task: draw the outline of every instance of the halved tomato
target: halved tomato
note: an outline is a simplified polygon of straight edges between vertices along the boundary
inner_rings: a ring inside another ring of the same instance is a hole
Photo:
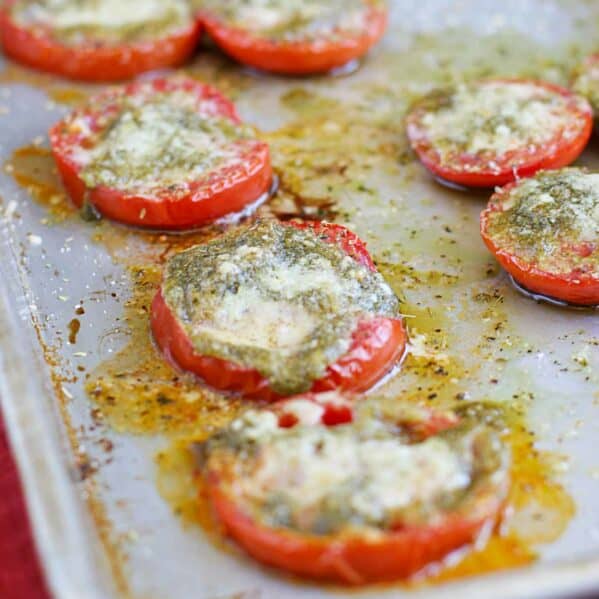
[[[273,179],[268,146],[255,138],[253,132],[241,123],[233,104],[212,87],[185,77],[174,77],[134,83],[101,94],[54,126],[50,131],[52,150],[63,182],[74,203],[80,207],[85,200],[108,218],[135,226],[174,230],[201,226],[229,214],[238,212],[268,193]]]
[[[400,401],[371,398],[353,404],[333,394],[295,397],[264,410],[249,410],[201,447],[200,478],[224,531],[258,561],[306,577],[356,585],[406,578],[477,538],[482,529],[497,522],[506,497],[509,480],[509,455],[496,433],[484,426],[461,423],[454,417],[438,414]],[[352,416],[327,424],[327,413],[343,406]]]
[[[100,2],[66,2],[56,5],[44,6],[45,2],[25,2],[21,0],[7,0],[0,12],[0,37],[3,49],[7,55],[28,66],[73,79],[96,82],[125,80],[150,70],[178,66],[190,57],[197,45],[201,32],[201,24],[195,21],[183,0],[175,0],[162,4],[155,1],[133,4],[107,0]],[[123,23],[119,26],[118,16],[123,12]],[[166,21],[161,27],[160,18]]]
[[[304,75],[327,72],[345,65],[361,57],[380,40],[387,27],[387,11],[383,3],[376,0],[348,0],[323,3],[306,1],[293,3],[279,2],[271,7],[255,6],[253,2],[229,1],[223,2],[201,2],[199,18],[208,33],[222,50],[241,63],[263,70],[288,75]]]
[[[164,286],[170,284],[167,278],[152,302],[151,327],[158,346],[177,366],[196,374],[215,389],[239,393],[248,398],[273,401],[290,394],[283,380],[278,391],[273,388],[273,379],[261,373],[252,363],[272,359],[271,353],[279,357],[288,352],[289,358],[299,360],[297,369],[292,367],[294,378],[310,359],[313,352],[318,352],[319,359],[324,360],[337,340],[327,340],[321,348],[316,339],[299,339],[297,351],[292,342],[296,335],[307,333],[300,329],[323,309],[323,318],[329,321],[346,316],[327,311],[328,290],[319,288],[319,272],[295,270],[288,281],[280,283],[277,273],[269,275],[269,284],[277,288],[274,293],[285,296],[285,286],[300,286],[290,292],[290,297],[303,297],[308,306],[295,309],[291,299],[281,299],[281,318],[291,321],[280,322],[270,316],[278,314],[277,304],[267,300],[259,310],[246,302],[240,287],[244,285],[245,273],[227,280],[225,294],[234,307],[217,318],[221,324],[232,318],[242,326],[251,328],[250,332],[240,329],[237,337],[233,331],[214,332],[212,336],[219,341],[220,350],[202,354],[195,346],[189,334],[194,330],[193,322],[181,320],[184,310],[172,307],[166,300]],[[365,391],[382,378],[405,353],[407,337],[402,320],[398,313],[393,318],[386,315],[364,314],[358,319],[345,352],[326,366],[326,374],[312,381],[300,379],[296,383],[314,391],[341,389],[352,391]],[[323,242],[336,245],[363,267],[356,276],[369,277],[365,272],[377,273],[363,243],[350,231],[339,225],[324,223],[291,223],[258,224],[247,242],[230,241],[232,251],[220,247],[211,251],[210,255],[225,255],[227,259],[215,264],[201,266],[191,258],[181,255],[181,266],[172,267],[181,279],[198,276],[200,270],[205,273],[203,283],[207,285],[208,273],[218,271],[236,272],[235,248],[241,242],[241,251],[248,247],[259,252],[262,237],[271,233],[269,227],[304,230],[308,228]],[[172,286],[177,297],[184,297],[188,307],[194,295],[177,282]],[[274,346],[266,346],[268,336],[278,336],[280,331],[288,331]],[[392,293],[381,279],[369,283],[375,291],[380,284],[384,293]],[[197,297],[210,298],[213,291],[207,288],[197,292]],[[389,295],[384,301],[396,306],[394,296]],[[225,357],[233,352],[238,356],[237,361]],[[284,248],[286,242],[276,240],[277,247]],[[244,347],[253,357],[245,359]],[[304,298],[302,285],[307,285],[307,294]],[[288,263],[281,268],[294,268]],[[309,293],[315,293],[314,298],[310,300]],[[286,361],[281,367],[290,368]],[[222,297],[217,294],[219,301],[224,304]],[[257,280],[254,273],[250,281]]]
[[[599,54],[594,54],[587,57],[576,70],[572,83],[572,88],[574,92],[586,98],[592,106],[596,119],[599,115]]]
[[[599,174],[574,168],[538,173],[535,177],[511,184],[497,191],[490,200],[487,209],[481,213],[481,232],[484,242],[503,267],[526,290],[575,305],[599,305]]]
[[[545,82],[520,79],[489,79],[460,85],[449,91],[435,91],[414,106],[407,118],[407,130],[411,145],[424,165],[437,177],[448,182],[469,187],[492,187],[505,184],[523,177],[527,177],[542,169],[554,169],[569,165],[578,157],[588,142],[592,129],[592,109],[586,100],[561,87]]]

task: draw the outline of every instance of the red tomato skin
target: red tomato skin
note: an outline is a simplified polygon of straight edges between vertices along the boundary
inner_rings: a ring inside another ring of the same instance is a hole
[[[359,35],[336,41],[314,41],[278,42],[256,36],[241,29],[228,26],[206,12],[200,12],[199,17],[207,32],[222,50],[240,63],[265,71],[279,74],[300,76],[328,72],[361,57],[381,39],[387,27],[388,15],[386,9],[372,8],[368,13],[365,30]]]
[[[215,389],[237,393],[247,398],[273,402],[284,397],[272,390],[267,379],[254,369],[241,366],[220,358],[196,354],[188,337],[178,322],[159,291],[154,298],[151,309],[151,328],[157,345],[169,361],[183,369],[194,373]],[[327,375],[314,382],[311,390],[317,392],[338,389],[357,392],[366,390],[383,377],[404,354],[407,340],[407,335],[401,319],[373,318],[359,323],[348,353],[327,368]]]
[[[213,172],[207,179],[190,184],[188,193],[173,195],[164,192],[152,195],[139,195],[102,186],[88,190],[80,175],[82,167],[71,157],[69,150],[71,143],[81,143],[78,135],[62,134],[63,121],[52,127],[49,134],[53,155],[64,186],[75,205],[81,207],[85,198],[108,218],[132,226],[165,230],[182,230],[202,226],[229,214],[238,212],[270,191],[273,175],[268,145],[257,141],[241,155],[243,159],[232,167]],[[150,82],[156,91],[170,91],[180,88],[216,102],[218,114],[239,124],[240,120],[233,104],[214,89],[201,83],[185,79],[179,80],[157,79]],[[134,94],[148,82],[137,82],[125,87],[123,94]],[[109,98],[116,92],[110,91],[104,95]]]
[[[226,532],[254,558],[268,565],[306,577],[350,585],[358,585],[404,579],[417,572],[429,563],[438,561],[450,552],[475,540],[482,527],[496,518],[502,503],[500,499],[487,505],[488,514],[471,519],[458,515],[449,515],[438,524],[422,527],[408,527],[382,534],[380,538],[368,539],[359,536],[335,537],[322,537],[266,527],[254,521],[240,510],[221,490],[217,474],[209,473],[207,481],[209,496],[216,513]]]
[[[255,369],[244,367],[219,358],[197,354],[185,332],[166,303],[159,289],[153,301],[151,311],[151,327],[156,344],[169,360],[183,369],[195,373],[209,385],[222,391],[235,392],[247,398],[269,401],[278,401],[282,396],[271,389],[268,380]],[[338,389],[357,392],[367,390],[383,377],[406,352],[407,334],[402,320],[383,317],[374,317],[360,321],[353,335],[352,342],[348,352],[328,367],[326,375],[313,383],[311,391],[317,392]],[[348,230],[341,226],[324,223],[301,223],[289,222],[287,226],[294,226],[301,229],[309,227],[326,237],[329,242],[337,243],[355,259],[374,270],[374,266],[362,241]]]
[[[518,183],[514,183],[504,187],[491,197],[488,207],[481,213],[480,222],[480,230],[484,243],[500,264],[516,281],[529,291],[563,301],[574,305],[587,306],[599,305],[599,278],[592,276],[588,273],[573,271],[569,273],[555,274],[547,272],[530,263],[524,261],[508,251],[497,246],[492,238],[488,233],[488,222],[492,213],[501,209],[502,198]]]
[[[0,39],[5,53],[19,62],[36,69],[72,79],[91,82],[112,82],[130,79],[146,71],[178,66],[184,63],[193,53],[198,43],[202,30],[201,22],[193,22],[179,31],[160,39],[124,45],[95,47],[93,45],[73,47],[67,46],[55,41],[48,35],[18,26],[11,18],[7,6],[0,13]]]
[[[593,118],[591,106],[584,114],[584,126],[580,134],[569,142],[563,142],[555,146],[552,151],[530,159],[516,168],[507,166],[496,170],[478,170],[474,172],[468,172],[461,169],[441,164],[436,153],[427,144],[415,143],[413,147],[423,165],[433,174],[443,180],[466,187],[479,188],[491,188],[497,186],[502,186],[520,179],[532,176],[540,170],[549,170],[561,168],[569,165],[579,157],[589,141],[593,128]],[[565,96],[574,96],[569,90],[553,84],[534,81],[553,91]],[[527,79],[505,78],[497,81],[528,83]],[[462,164],[476,164],[477,160],[473,157],[464,157]],[[417,125],[411,122],[408,116],[408,134],[410,138],[410,129]],[[517,152],[511,156],[517,156]]]
[[[439,561],[450,552],[475,540],[485,524],[495,522],[504,504],[504,499],[493,494],[476,494],[477,505],[465,514],[450,513],[435,524],[420,527],[407,526],[383,533],[377,537],[366,538],[358,533],[333,536],[320,536],[269,527],[252,520],[222,488],[220,472],[209,470],[203,474],[204,486],[223,530],[245,549],[248,554],[266,564],[301,576],[348,585],[359,585],[403,579],[417,572],[429,563]],[[330,400],[313,393],[306,393],[277,403],[270,409],[279,414],[279,426],[284,428],[296,425],[300,420],[291,412],[286,412],[286,404],[300,399],[317,403],[324,408],[321,425],[332,426],[352,422],[354,397],[350,394]],[[459,425],[459,419],[452,414],[428,410],[422,421],[405,423],[423,439]],[[340,415],[344,409],[345,415],[341,418],[335,418],[335,414]]]
[[[243,173],[234,172],[228,180],[224,178],[214,182],[219,190],[205,189],[179,197],[158,198],[149,196],[130,194],[103,186],[88,190],[79,175],[79,168],[63,155],[54,150],[53,154],[64,185],[70,197],[77,206],[81,207],[87,191],[89,201],[107,218],[132,226],[165,230],[182,230],[203,226],[231,213],[237,213],[269,191],[273,176],[268,145],[261,143],[246,162]]]

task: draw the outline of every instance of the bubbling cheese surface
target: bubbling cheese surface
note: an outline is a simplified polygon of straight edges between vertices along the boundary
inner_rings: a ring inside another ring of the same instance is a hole
[[[256,369],[268,379],[273,389],[286,395],[307,390],[313,381],[323,376],[326,368],[349,349],[352,333],[361,317],[383,316],[398,317],[398,300],[379,274],[358,263],[336,246],[322,241],[312,232],[270,221],[259,221],[253,225],[235,230],[209,243],[192,248],[173,257],[167,265],[163,287],[163,296],[189,336],[198,354],[214,356]]]
[[[535,264],[546,271],[558,274],[569,273],[574,267],[599,278],[599,174],[575,168],[568,168],[555,171],[547,171],[522,181],[506,195],[500,211],[492,212],[489,217],[488,232],[499,247],[508,249],[525,260]]]
[[[137,39],[145,39],[155,36],[158,32],[163,34],[189,24],[192,18],[191,12],[185,0],[144,0],[140,2],[117,0],[19,0],[11,10],[17,22],[26,26],[40,26],[49,28],[56,37],[68,43],[78,44],[92,39],[109,42],[129,41]]]
[[[317,320],[303,307],[284,300],[280,301],[267,299],[256,289],[249,288],[241,294],[227,295],[216,311],[214,318],[207,322],[202,322],[192,328],[195,335],[209,335],[217,342],[251,346],[263,350],[290,350],[306,342],[310,335],[317,325]]]
[[[381,524],[389,513],[397,512],[416,502],[434,499],[443,493],[465,489],[470,482],[469,464],[463,462],[443,440],[432,438],[424,442],[410,445],[399,443],[393,438],[363,440],[357,443],[353,434],[343,434],[339,431],[320,427],[313,427],[296,434],[274,436],[264,448],[251,477],[244,478],[240,486],[241,493],[251,502],[263,503],[268,495],[279,495],[282,502],[291,503],[298,512],[308,511],[347,493],[347,498],[344,507],[362,521],[373,524]]]
[[[327,2],[320,0],[200,0],[197,6],[226,21],[230,25],[267,37],[292,41],[299,39],[334,36],[340,32],[351,33],[363,30],[367,12],[372,4],[362,0],[331,0]]]
[[[572,114],[571,99],[542,86],[526,82],[485,81],[476,83],[459,85],[451,94],[438,97],[436,107],[425,111],[420,123],[422,134],[439,153],[442,160],[448,160],[463,154],[485,156],[501,156],[517,150],[534,151],[535,147],[545,144],[560,136],[566,141],[578,135],[581,125],[580,118]]]
[[[78,151],[76,158],[83,167],[81,177],[90,188],[100,185],[129,192],[148,194],[169,188],[172,195],[177,190],[186,191],[188,183],[205,177],[210,170],[223,166],[230,166],[239,161],[240,149],[234,143],[249,138],[250,130],[222,117],[216,117],[210,114],[210,107],[185,92],[173,92],[134,96],[122,99],[119,114],[95,142],[93,148]],[[86,130],[86,116],[82,115],[74,125]]]
[[[209,466],[218,469],[222,459],[227,469],[228,490],[245,512],[270,526],[283,527],[319,534],[331,534],[347,528],[367,527],[371,530],[393,528],[395,523],[424,524],[437,521],[446,509],[457,506],[482,477],[487,475],[499,494],[506,476],[506,455],[501,443],[488,430],[478,427],[436,435],[424,440],[413,441],[399,433],[396,427],[375,417],[368,410],[380,400],[374,398],[363,402],[372,404],[350,424],[329,427],[317,424],[317,420],[304,417],[301,424],[291,428],[279,428],[277,416],[270,411],[248,410],[232,423],[228,431],[209,445]],[[293,409],[309,416],[321,407],[311,401],[298,399],[294,404],[306,403],[305,409],[295,404]]]

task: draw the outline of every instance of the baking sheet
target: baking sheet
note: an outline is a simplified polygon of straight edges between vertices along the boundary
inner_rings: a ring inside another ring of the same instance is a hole
[[[441,189],[419,166],[401,156],[401,110],[409,97],[429,88],[426,69],[444,72],[448,79],[490,71],[489,53],[502,57],[500,71],[542,69],[547,78],[561,80],[565,63],[598,42],[599,9],[592,2],[482,1],[423,0],[394,2],[390,32],[358,73],[337,79],[289,80],[260,76],[233,68],[221,59],[199,56],[193,69],[233,93],[243,117],[269,134],[278,166],[309,157],[339,159],[338,137],[345,137],[352,185],[329,174],[339,186],[337,217],[364,238],[384,271],[400,268],[405,285],[400,291],[408,307],[442,314],[448,333],[447,347],[427,349],[459,358],[464,363],[459,382],[447,382],[474,399],[507,401],[520,396],[540,447],[559,453],[562,481],[578,507],[566,530],[555,542],[539,545],[540,561],[527,569],[407,591],[397,587],[350,593],[354,596],[465,596],[512,597],[555,596],[599,588],[599,456],[594,448],[599,426],[599,325],[596,313],[565,311],[535,304],[515,293],[502,273],[481,276],[490,261],[478,237],[475,221],[485,199]],[[126,256],[155,255],[144,236],[118,229],[118,250],[98,241],[98,228],[70,217],[59,222],[4,170],[0,175],[1,217],[0,395],[22,476],[43,562],[56,598],[214,599],[236,596],[298,598],[338,596],[340,591],[289,582],[237,554],[216,548],[197,526],[185,526],[157,491],[154,454],[168,443],[164,436],[118,434],[97,420],[84,389],[85,377],[77,367],[89,373],[124,347],[130,337],[123,307],[132,290]],[[45,143],[45,131],[68,109],[57,91],[75,88],[70,83],[29,76],[7,65],[0,94],[0,162],[8,161],[17,147]],[[474,299],[494,292],[506,325],[497,342],[490,342],[488,304]],[[317,204],[327,197],[319,177],[285,183]],[[408,372],[387,382],[379,392],[398,395],[413,393],[416,374]],[[76,344],[68,344],[69,325],[82,301],[85,308]],[[599,166],[599,144],[594,139],[582,162]],[[338,107],[356,110],[357,120],[349,123]],[[364,116],[369,110],[380,124],[371,128]],[[310,142],[312,129],[320,134],[316,145]],[[398,115],[397,127],[388,127],[394,112]],[[306,127],[284,128],[300,119]],[[444,56],[437,54],[442,36]]]

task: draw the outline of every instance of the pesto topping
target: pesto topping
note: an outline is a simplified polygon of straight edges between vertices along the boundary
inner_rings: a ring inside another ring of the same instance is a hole
[[[141,2],[129,2],[121,0],[18,0],[11,9],[12,17],[19,25],[29,28],[39,27],[51,31],[53,37],[66,44],[75,46],[93,42],[117,45],[121,43],[149,40],[164,36],[189,25],[193,18],[186,0],[145,0]]]
[[[258,0],[196,0],[198,7],[205,10],[230,25],[270,39],[286,41],[311,40],[361,33],[364,29],[367,14],[371,6],[383,4],[379,1],[356,0]]]
[[[378,315],[399,317],[398,300],[380,275],[359,264],[336,246],[322,241],[312,232],[270,221],[258,221],[253,225],[233,230],[212,242],[196,246],[173,257],[167,264],[162,290],[165,300],[190,338],[197,353],[221,358],[259,370],[276,392],[288,395],[308,390],[313,382],[324,375],[327,367],[348,351],[358,317]]]
[[[417,107],[419,118],[417,124],[411,124],[411,138],[431,145],[444,163],[454,162],[464,155],[475,156],[488,160],[483,168],[498,167],[499,160],[509,158],[514,167],[539,151],[539,147],[559,138],[567,141],[576,137],[585,126],[584,114],[589,108],[582,98],[573,100],[543,86],[527,82],[488,81],[462,84],[451,90],[434,92]],[[480,162],[464,166],[465,169],[474,170],[482,168]],[[519,156],[509,157],[515,151],[522,152]]]
[[[333,427],[299,424],[291,428],[279,428],[277,415],[270,411],[248,410],[207,444],[205,468],[219,473],[226,490],[248,515],[266,525],[322,535],[363,528],[373,531],[391,529],[399,524],[422,525],[438,519],[444,512],[465,509],[469,498],[486,487],[491,496],[499,501],[505,490],[508,460],[505,449],[494,432],[484,426],[468,425],[424,439],[411,437],[397,422],[402,410],[401,401],[370,399],[359,403],[353,423]],[[474,518],[476,509],[471,504],[465,514]]]
[[[579,68],[574,81],[573,86],[574,91],[587,99],[591,104],[596,115],[599,110],[599,57],[593,56],[588,59]]]
[[[189,183],[201,179],[214,169],[234,164],[240,160],[240,146],[235,144],[251,137],[249,129],[226,118],[214,116],[212,103],[199,100],[192,94],[181,91],[158,93],[152,91],[148,94],[124,95],[119,99],[119,109],[111,121],[94,140],[91,150],[81,150],[78,154],[78,160],[85,165],[80,175],[89,188],[101,185],[126,191],[134,191],[151,194],[166,189],[170,195],[187,191]],[[78,125],[85,131],[85,115],[80,116]]]
[[[534,263],[546,271],[558,274],[567,273],[576,270],[587,272],[599,278],[599,175],[575,168],[568,168],[563,170],[542,172],[531,178],[523,180],[502,199],[500,211],[490,213],[488,223],[488,233],[500,248],[504,248],[517,255],[527,262]]]

